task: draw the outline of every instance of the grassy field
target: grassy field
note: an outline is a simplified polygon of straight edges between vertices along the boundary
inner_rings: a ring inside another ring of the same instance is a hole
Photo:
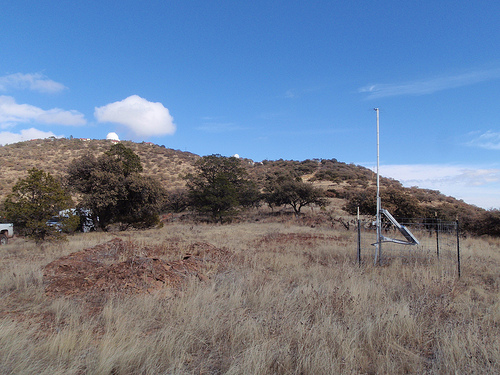
[[[369,260],[359,268],[356,263],[356,231],[309,225],[291,219],[278,222],[260,222],[219,225],[168,223],[161,229],[133,232],[80,234],[69,237],[67,242],[38,246],[19,238],[0,248],[0,293],[0,374],[358,374],[437,373],[441,374],[500,373],[500,240],[462,238],[463,267],[460,281],[445,262],[419,256],[394,258],[381,267],[374,267]],[[99,295],[57,296],[46,293],[48,282],[44,274],[45,265],[62,257],[107,242],[116,237],[122,238],[128,246],[128,257],[138,257],[149,248],[155,248],[154,259],[172,262],[188,258],[192,243],[203,243],[230,253],[221,267],[211,264],[204,268],[202,277],[186,277],[181,285],[174,288],[165,284],[147,292],[127,294],[103,292]]]

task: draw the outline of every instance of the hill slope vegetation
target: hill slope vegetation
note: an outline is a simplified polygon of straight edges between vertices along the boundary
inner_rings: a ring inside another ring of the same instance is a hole
[[[241,159],[242,163],[252,180],[262,187],[270,177],[285,173],[311,183],[323,189],[328,197],[338,199],[336,207],[344,209],[348,214],[355,214],[358,205],[362,214],[375,215],[375,174],[365,167],[340,162],[335,159],[310,159],[302,161],[283,160],[255,162],[249,159]],[[26,141],[0,147],[0,160],[2,160],[2,172],[0,176],[0,201],[4,200],[18,179],[25,177],[28,170],[35,166],[63,180],[67,174],[68,167],[72,160],[76,159],[90,152],[97,157],[107,151],[112,143],[106,140],[56,139],[56,138]],[[397,217],[438,217],[443,220],[462,220],[465,229],[478,234],[496,234],[498,226],[494,223],[500,220],[499,211],[487,211],[454,198],[443,195],[439,191],[416,188],[404,188],[397,180],[381,178],[383,205]],[[168,192],[184,188],[186,184],[184,177],[194,171],[194,164],[200,157],[192,153],[168,148],[150,143],[138,143],[123,141],[124,145],[134,151],[140,158],[146,176],[154,176]]]

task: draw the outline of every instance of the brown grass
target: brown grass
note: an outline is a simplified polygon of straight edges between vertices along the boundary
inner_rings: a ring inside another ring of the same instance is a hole
[[[164,288],[148,294],[103,294],[98,309],[91,309],[84,299],[50,297],[46,295],[47,280],[43,278],[43,267],[58,258],[111,240],[116,234],[95,233],[74,235],[65,243],[37,246],[20,238],[1,248],[0,290],[3,298],[0,307],[0,373],[4,374],[220,374],[445,373],[500,373],[500,300],[499,296],[500,262],[500,241],[492,239],[463,239],[463,276],[459,281],[443,261],[407,262],[398,257],[383,267],[373,267],[369,261],[361,267],[355,265],[355,231],[301,225],[299,221],[243,223],[222,226],[182,224],[167,224],[164,228],[139,232],[119,233],[120,237],[140,249],[150,246],[170,249],[159,258],[169,261],[182,258],[194,242],[205,242],[232,252],[233,258],[224,270],[213,269],[208,280],[190,279],[173,294]]]
[[[33,167],[40,168],[58,177],[66,176],[67,167],[72,160],[91,152],[97,156],[109,149],[111,142],[104,140],[83,141],[78,139],[41,139],[12,144],[0,147],[0,159],[2,163],[2,169],[0,179],[0,203],[11,191],[12,187],[18,179],[26,177],[27,171]],[[124,144],[139,155],[146,175],[156,176],[168,189],[184,186],[184,181],[179,176],[192,171],[192,163],[199,157],[189,152],[184,152],[146,143],[137,143],[125,141]]]

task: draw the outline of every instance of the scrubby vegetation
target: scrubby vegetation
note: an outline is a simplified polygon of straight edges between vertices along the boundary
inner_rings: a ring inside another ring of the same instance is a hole
[[[188,192],[188,205],[200,213],[208,213],[215,222],[220,221],[221,224],[226,218],[234,216],[240,207],[246,208],[257,205],[260,200],[260,194],[255,183],[247,178],[247,173],[240,160],[234,157],[224,157],[220,155],[210,155],[203,157],[195,162],[195,172],[186,176]]]
[[[219,225],[167,223],[163,228],[145,231],[117,233],[124,245],[119,246],[111,233],[77,234],[63,244],[47,244],[42,248],[20,238],[0,248],[0,289],[2,296],[0,307],[0,372],[6,374],[167,374],[215,373],[219,374],[444,373],[500,373],[500,307],[499,300],[500,241],[489,238],[462,240],[464,266],[461,279],[457,279],[453,266],[426,255],[413,253],[392,259],[382,267],[373,267],[371,261],[359,267],[355,262],[355,232],[320,225],[313,228],[292,215],[283,222],[273,221]],[[186,268],[188,277],[181,284],[169,282],[167,268],[194,258],[211,260],[204,269]],[[53,284],[55,271],[81,278],[81,283]],[[73,268],[71,255],[89,248],[80,261],[95,262]],[[215,258],[193,251],[200,247],[220,252],[224,257]],[[98,244],[108,244],[105,251],[93,247]],[[96,274],[97,269],[121,271]],[[121,276],[128,282],[117,289]],[[88,269],[92,272],[79,275],[75,272]],[[94,257],[100,251],[104,259]]]
[[[385,247],[383,267],[375,267],[366,254],[361,265],[356,262],[356,236],[354,214],[359,206],[367,223],[375,210],[374,174],[365,168],[332,160],[265,161],[261,163],[215,155],[202,157],[149,144],[122,143],[112,146],[109,142],[50,139],[0,147],[0,154],[6,161],[0,180],[1,195],[10,192],[16,181],[22,181],[33,160],[59,182],[58,188],[77,187],[73,197],[89,205],[96,191],[102,202],[116,201],[108,195],[117,191],[123,204],[104,208],[100,216],[108,211],[118,213],[107,222],[130,221],[137,224],[161,211],[161,224],[152,229],[107,232],[75,233],[64,242],[36,244],[19,236],[0,248],[0,373],[11,374],[251,374],[500,373],[500,239],[500,210],[486,211],[431,190],[403,187],[396,181],[382,178],[383,204],[398,218],[430,217],[453,222],[458,216],[464,233],[460,237],[462,263],[460,279],[455,266],[456,253],[446,255],[446,234],[441,238],[443,250],[438,261],[435,251],[430,249],[395,254]],[[141,203],[131,208],[130,202]]]
[[[302,207],[315,205],[321,207],[325,207],[328,203],[324,190],[313,186],[312,183],[304,182],[301,177],[295,177],[290,174],[276,173],[272,175],[267,175],[267,180],[264,186],[264,191],[263,198],[270,207],[289,206],[293,208],[295,214],[300,215]]]
[[[165,193],[159,181],[151,176],[142,176],[143,169],[140,157],[129,148],[120,143],[111,146],[109,150],[97,158],[93,154],[88,154],[72,161],[69,165],[67,179],[69,185],[81,195],[79,208],[89,210],[94,223],[105,231],[110,224],[119,223],[126,226],[130,225],[139,228],[151,227],[159,222],[159,214]]]
[[[0,146],[0,160],[2,160],[2,172],[0,176],[0,202],[11,192],[12,187],[19,178],[23,178],[28,170],[34,165],[56,177],[64,177],[71,161],[90,153],[97,158],[109,150],[111,142],[104,140],[57,139],[51,138],[47,139],[35,140]],[[180,176],[191,171],[193,162],[200,157],[194,154],[147,143],[139,143],[124,141],[120,142],[138,155],[143,163],[144,174],[155,177],[171,188],[183,187],[185,183]]]
[[[255,162],[248,159],[239,159],[240,166],[245,169],[249,180],[253,181],[261,193],[266,193],[261,199],[269,200],[272,196],[269,183],[273,176],[284,175],[311,185],[304,185],[309,189],[320,190],[338,210],[337,215],[340,216],[344,213],[354,213],[358,205],[364,214],[372,216],[375,211],[375,174],[368,169],[357,165],[340,162],[335,159],[316,159],[300,161],[284,160]],[[459,220],[463,229],[471,234],[480,235],[489,234],[498,236],[498,210],[484,210],[433,190],[403,187],[399,182],[391,179],[381,178],[383,205],[398,218],[410,218],[435,217],[446,221]],[[0,158],[4,161],[0,181],[0,197],[2,201],[19,178],[23,178],[35,159],[38,166],[58,178],[63,179],[66,175],[69,163],[90,153],[97,159],[111,147],[109,141],[68,139],[46,139],[19,143],[0,147]],[[140,157],[144,171],[142,173],[159,181],[165,192],[160,209],[166,212],[179,212],[196,207],[186,189],[187,175],[194,176],[197,161],[200,157],[191,153],[174,150],[148,143],[121,142]],[[270,205],[278,206],[282,210],[293,210],[293,204],[276,201]],[[256,196],[252,196],[251,202],[240,202],[244,206],[258,206]],[[232,210],[233,214],[239,210]],[[322,201],[315,202],[321,205]]]
[[[32,168],[28,172],[27,176],[16,183],[13,188],[11,193],[4,202],[4,213],[6,220],[13,222],[17,232],[38,242],[42,242],[49,238],[58,238],[60,229],[63,229],[68,232],[74,232],[79,224],[75,221],[68,218],[61,228],[57,228],[53,226],[47,225],[47,221],[54,216],[58,215],[60,211],[71,208],[73,204],[71,197],[68,191],[62,187],[61,182],[48,173],[36,168]]]

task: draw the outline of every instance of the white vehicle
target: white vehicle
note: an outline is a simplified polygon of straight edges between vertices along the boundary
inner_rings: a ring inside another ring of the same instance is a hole
[[[12,238],[14,234],[13,229],[13,224],[11,223],[0,223],[0,245],[3,245],[8,243],[8,238]]]

